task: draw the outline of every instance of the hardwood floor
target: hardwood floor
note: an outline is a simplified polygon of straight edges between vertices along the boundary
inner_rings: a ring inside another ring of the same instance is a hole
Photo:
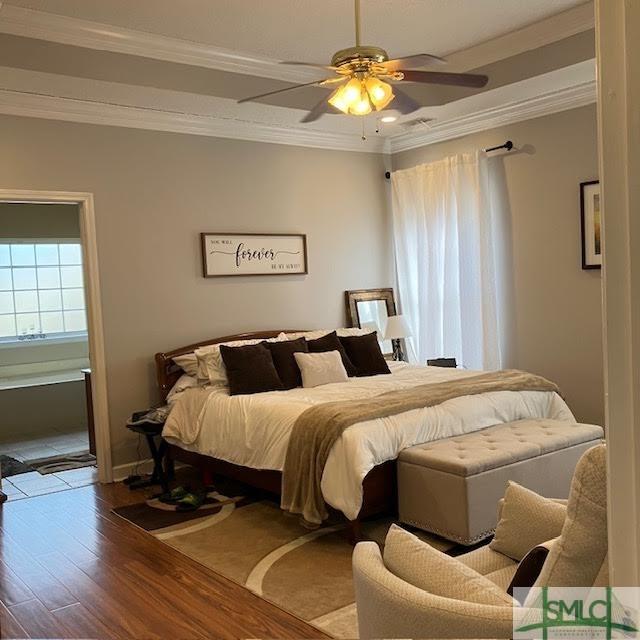
[[[191,638],[324,638],[321,632],[254,595],[240,586],[190,560],[110,512],[112,507],[142,501],[142,491],[131,492],[121,484],[89,486],[8,502],[0,507],[0,637],[5,638],[168,638],[172,640]]]

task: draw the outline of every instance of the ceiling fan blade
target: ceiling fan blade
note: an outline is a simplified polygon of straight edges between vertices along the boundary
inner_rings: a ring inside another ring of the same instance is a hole
[[[333,84],[338,83],[344,83],[350,80],[350,76],[336,76],[338,77],[324,79],[318,82],[319,86],[324,86]]]
[[[328,113],[333,113],[337,111],[334,107],[328,103],[328,99],[324,97],[324,99],[317,103],[300,121],[302,123],[307,123],[315,121],[319,119],[323,114]]]
[[[435,84],[481,88],[487,84],[489,78],[485,75],[473,74],[419,71],[409,70],[399,70],[404,76],[403,80],[409,82]]]
[[[421,108],[422,106],[403,91],[399,89],[396,84],[393,88],[393,92],[395,96],[393,100],[390,104],[390,108],[399,112],[404,115],[414,112]]]
[[[446,60],[437,56],[429,54],[416,54],[414,55],[397,58],[381,64],[390,71],[396,71],[402,68],[408,69],[417,68],[432,64],[446,64]]]
[[[337,67],[329,65],[325,65],[314,63],[310,63],[298,61],[281,61],[280,64],[298,66],[304,66],[326,70],[336,70]]]
[[[324,81],[320,80],[316,80],[314,81],[305,83],[291,86],[257,95],[245,98],[240,99],[236,102],[243,103],[256,100],[273,95],[308,86],[317,85]]]

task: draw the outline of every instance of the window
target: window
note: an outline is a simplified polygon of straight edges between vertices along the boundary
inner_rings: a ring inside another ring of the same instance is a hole
[[[80,243],[72,241],[0,241],[0,343],[21,340],[28,342],[50,338],[87,334],[82,268],[82,251]]]

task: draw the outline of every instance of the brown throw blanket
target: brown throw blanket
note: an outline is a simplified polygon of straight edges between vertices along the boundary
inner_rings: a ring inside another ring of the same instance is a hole
[[[476,375],[449,381],[421,385],[406,389],[386,393],[372,398],[326,403],[311,407],[303,412],[297,419],[292,430],[283,471],[281,507],[289,512],[302,515],[308,523],[320,524],[328,515],[321,491],[321,480],[328,456],[333,446],[346,428],[357,423],[390,416],[416,409],[434,406],[454,398],[497,391],[559,391],[556,385],[540,376],[516,370],[504,370]]]

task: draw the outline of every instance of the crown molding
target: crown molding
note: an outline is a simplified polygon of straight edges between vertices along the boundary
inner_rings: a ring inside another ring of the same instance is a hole
[[[4,89],[0,89],[0,114],[21,116],[160,131],[325,149],[362,152],[396,153],[458,137],[591,104],[596,101],[596,81],[590,80],[579,84],[434,124],[427,130],[411,131],[385,138],[372,136],[364,143],[357,134],[338,133],[262,123],[225,117],[192,115],[135,106],[119,105],[80,99],[54,96]]]
[[[275,60],[204,44],[50,13],[0,3],[0,32],[13,35],[50,41],[63,44],[132,55],[237,73],[299,83],[319,79],[318,71],[308,68],[283,65]]]
[[[304,111],[254,103],[239,106],[231,99],[152,88],[0,66],[0,113],[11,115],[124,127],[348,151],[394,153],[504,125],[586,105],[595,101],[595,60],[588,60],[567,67],[436,107],[425,107],[414,114],[433,121],[427,128],[408,128],[402,120],[379,135],[371,133],[365,141],[361,139],[358,121],[338,116],[327,116],[327,120],[310,126],[300,124],[299,119]]]
[[[187,114],[155,108],[115,104],[77,98],[63,97],[2,88],[0,92],[0,114],[31,117],[99,125],[104,125],[214,137],[344,151],[365,152],[382,152],[385,148],[385,138],[372,136],[363,142],[358,134],[331,132],[292,126],[268,124],[225,116]]]
[[[595,28],[595,11],[593,0],[563,12],[463,50],[454,51],[445,55],[449,70],[463,72],[482,67],[519,54],[545,46]]]
[[[390,150],[392,154],[506,125],[536,118],[588,105],[596,102],[596,80],[589,80],[575,85],[561,88],[550,92],[446,121],[436,123],[427,130],[422,129],[418,132],[412,131],[393,136],[389,140]]]

